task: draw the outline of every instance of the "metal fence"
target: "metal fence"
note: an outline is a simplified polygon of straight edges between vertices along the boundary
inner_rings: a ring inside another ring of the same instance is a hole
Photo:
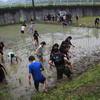
[[[55,5],[53,6],[58,5],[98,5],[99,4],[100,6],[100,0],[34,0],[34,4],[37,5]],[[29,6],[29,3],[31,7],[32,6],[31,3],[32,5],[32,0],[20,0],[22,1],[8,4],[9,7],[11,8],[16,5],[17,5],[20,6],[20,3],[22,7],[23,4],[23,7],[27,8],[25,7]],[[19,5],[18,5],[18,4],[19,4]]]
[[[48,4],[54,4],[52,5],[59,4],[65,4],[69,5],[74,4],[80,4],[78,5],[86,4],[84,5],[89,4],[93,4],[91,5],[100,3],[100,0],[34,0],[35,4],[45,4],[43,5]]]

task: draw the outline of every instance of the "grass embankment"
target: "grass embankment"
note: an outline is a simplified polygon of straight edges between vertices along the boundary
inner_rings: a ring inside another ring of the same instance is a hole
[[[100,18],[100,16],[95,16],[91,17],[79,17],[79,18],[78,22],[75,22],[75,18],[72,18],[73,24],[75,26],[81,26],[86,27],[84,26],[89,27],[95,27],[94,22],[95,18]],[[100,28],[100,24],[98,27]]]
[[[100,63],[98,66],[94,67],[81,75],[76,78],[75,77],[72,81],[66,82],[63,83],[58,85],[57,88],[51,90],[50,89],[48,94],[42,93],[40,93],[35,96],[34,96],[32,100],[100,100]]]
[[[72,24],[71,26],[80,27],[87,27],[92,28],[90,27],[94,28],[95,27],[94,22],[96,18],[100,18],[100,16],[95,16],[91,17],[79,17],[79,19],[77,23],[75,18],[72,18],[73,23]],[[50,24],[54,24],[61,25],[63,23],[61,22],[57,23],[59,22],[53,22],[55,23],[41,21],[35,21],[38,23]],[[100,25],[98,25],[98,28],[100,28]]]

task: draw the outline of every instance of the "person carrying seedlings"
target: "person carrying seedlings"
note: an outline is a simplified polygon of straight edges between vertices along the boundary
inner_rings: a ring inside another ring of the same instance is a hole
[[[0,82],[5,82],[6,86],[8,83],[6,79],[5,74],[7,75],[7,72],[4,66],[0,64]]]
[[[74,44],[73,46],[70,40],[73,38],[70,36],[69,36],[65,39],[66,45],[70,45],[74,47],[75,47]]]
[[[48,92],[46,88],[46,79],[42,73],[40,72],[44,70],[44,69],[41,63],[36,61],[35,62],[35,57],[34,56],[30,56],[28,59],[30,63],[28,67],[29,69],[29,76],[28,74],[29,79],[29,83],[31,86],[31,76],[32,76],[34,81],[34,85],[37,91],[39,92],[39,83],[42,83],[43,85],[42,90],[43,88],[43,91],[47,93]]]
[[[18,62],[18,58],[21,62],[23,60],[18,56],[16,56],[13,52],[9,52],[7,55],[9,60],[10,60],[11,63],[13,63],[13,58],[15,57],[16,58],[16,62]]]
[[[6,46],[5,46],[3,42],[0,42],[0,56],[2,63],[4,62],[3,51],[4,46],[5,48],[9,48],[10,50],[10,47]]]
[[[70,61],[63,55],[65,54],[59,53],[59,52],[58,48],[55,48],[54,51],[54,55],[50,58],[49,63],[51,66],[56,66],[57,74],[58,83],[59,81],[61,83],[62,82],[63,74],[65,74],[69,79],[70,81],[72,79],[70,70],[69,69],[66,65],[65,67],[65,61],[69,62],[70,64]],[[54,63],[56,65],[53,65],[53,61]]]
[[[30,31],[31,29],[33,34],[34,31],[33,26],[34,28],[35,24],[34,22],[31,22],[31,24],[27,33],[31,32]]]
[[[44,42],[41,42],[39,47],[36,49],[35,53],[39,59],[39,62],[42,62],[43,61],[43,57],[42,54],[43,56],[42,49],[46,44],[46,42],[42,41]]]
[[[38,30],[35,30],[33,35],[32,40],[34,40],[35,47],[37,44],[38,46],[39,41],[38,40],[39,35],[37,31]]]

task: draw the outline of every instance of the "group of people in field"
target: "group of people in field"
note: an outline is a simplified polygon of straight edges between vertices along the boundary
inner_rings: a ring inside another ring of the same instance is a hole
[[[70,80],[72,79],[71,74],[75,73],[74,72],[74,67],[70,60],[70,56],[69,53],[73,55],[75,55],[71,52],[70,51],[70,46],[73,46],[74,47],[74,45],[72,45],[71,41],[70,41],[72,38],[73,37],[69,36],[63,41],[62,42],[60,46],[58,43],[56,43],[54,44],[51,49],[50,58],[48,62],[48,63],[50,66],[50,68],[55,67],[57,70],[57,76],[58,82],[62,83],[63,74],[65,74],[69,79]],[[35,47],[37,44],[38,46],[35,51],[34,51],[38,58],[38,61],[36,61],[34,56],[29,56],[28,60],[29,60],[30,63],[28,67],[29,71],[29,76],[28,74],[29,82],[30,86],[31,84],[31,77],[33,77],[34,83],[34,85],[37,91],[39,91],[39,83],[42,83],[43,84],[43,88],[42,88],[46,93],[48,92],[46,88],[46,80],[45,76],[40,72],[44,70],[43,66],[42,62],[43,64],[43,50],[42,52],[43,47],[47,44],[46,43],[45,41],[40,42],[40,46],[39,43],[38,39],[39,35],[36,29],[35,31],[33,28],[35,24],[36,23],[31,22],[31,24],[27,33],[29,33],[31,29],[33,34],[33,36],[32,40],[33,39],[35,43]],[[5,72],[7,75],[7,72],[5,68],[1,63],[0,66],[0,82],[5,82],[7,85],[8,83],[5,77]],[[11,63],[12,65],[13,61],[13,58],[15,58],[18,63],[18,58],[21,62],[23,60],[18,56],[12,52],[9,52],[7,55],[9,60]],[[10,47],[6,46],[5,46],[3,42],[0,42],[0,54],[1,62],[4,63],[3,50],[4,47],[11,49]],[[21,28],[21,32],[22,36],[24,34],[24,30],[26,26],[25,22],[24,24],[23,22]]]
[[[70,51],[70,46],[74,46],[73,47],[75,46],[73,45],[72,44],[70,40],[73,38],[70,36],[69,36],[63,41],[62,42],[60,46],[58,43],[56,43],[54,44],[51,49],[50,58],[48,62],[48,63],[50,66],[50,68],[55,67],[57,71],[57,78],[58,82],[62,83],[60,82],[62,82],[63,74],[64,74],[69,78],[67,79],[72,80],[71,74],[75,73],[74,72],[74,67],[70,60],[71,55],[70,57],[69,53],[73,55],[73,56],[75,55],[71,52]],[[31,77],[33,77],[35,87],[38,92],[39,90],[39,83],[42,83],[43,85],[43,89],[46,93],[48,92],[46,88],[46,80],[45,76],[40,72],[44,70],[44,67],[42,66],[43,60],[43,54],[42,50],[43,48],[46,44],[46,43],[44,40],[43,43],[42,41],[37,49],[36,48],[35,54],[37,55],[38,59],[38,61],[36,61],[34,56],[31,56],[28,58],[30,63],[29,68],[29,84],[31,84]]]

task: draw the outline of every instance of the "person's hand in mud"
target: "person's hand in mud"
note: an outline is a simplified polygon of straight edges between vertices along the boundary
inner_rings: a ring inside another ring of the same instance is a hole
[[[76,47],[74,45],[71,46]]]
[[[36,52],[33,53],[36,55]]]

